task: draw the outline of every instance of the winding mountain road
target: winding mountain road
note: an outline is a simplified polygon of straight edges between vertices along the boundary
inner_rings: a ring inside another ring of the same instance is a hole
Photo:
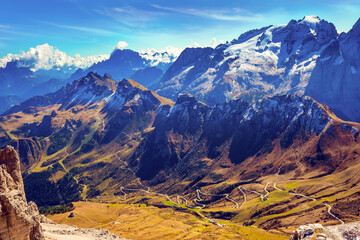
[[[337,220],[342,224],[345,224],[343,220],[342,220],[334,214],[331,212],[332,206],[330,205],[326,202],[322,202],[322,204],[326,206],[328,209],[328,211],[327,211],[329,214],[330,215]],[[306,198],[313,201],[319,201],[315,198],[311,197],[301,194],[293,192],[289,192],[290,194]]]
[[[239,208],[239,203],[229,197],[229,194],[211,194],[202,192],[200,189],[196,189],[196,191],[198,198],[201,201],[202,200],[200,196],[200,194],[207,196],[220,197],[224,197],[229,201],[233,202],[235,204],[235,208]]]
[[[245,203],[246,203],[247,199],[245,192],[242,190],[240,186],[239,185],[238,189],[243,195],[244,199],[243,203],[239,206],[239,209],[242,208]]]
[[[120,156],[118,156],[119,151],[114,154],[117,159],[123,163],[125,167],[121,166],[121,168],[125,169],[131,172],[139,184],[143,188],[126,188],[121,185],[120,190],[124,197],[116,196],[120,201],[126,201],[128,193],[124,191],[140,191],[145,193],[164,197],[168,200],[175,205],[180,205],[182,200],[187,208],[196,208],[200,210],[206,207],[206,204],[201,203],[201,201],[204,201],[201,196],[219,197],[223,197],[234,204],[234,208],[239,209],[243,207],[247,201],[247,196],[245,191],[256,194],[256,195],[260,196],[261,201],[266,201],[270,192],[267,189],[270,184],[273,184],[274,189],[280,191],[286,191],[281,189],[276,186],[276,182],[267,182],[264,187],[265,194],[252,190],[246,188],[242,186],[238,186],[237,188],[244,197],[244,201],[240,204],[236,201],[234,199],[230,198],[230,194],[217,194],[205,193],[200,189],[196,189],[196,197],[192,201],[196,204],[193,206],[189,204],[189,200],[185,197],[181,195],[176,195],[176,202],[174,201],[166,194],[151,191],[150,187],[144,185],[133,170],[128,166],[127,162],[122,160]],[[331,212],[332,207],[328,203],[324,202],[323,203],[328,209],[328,213],[333,217],[343,224],[345,223],[343,221]],[[288,192],[290,194],[306,198],[313,201],[317,201],[317,199],[301,194],[293,192]],[[105,128],[104,119],[100,117],[102,121],[102,132]],[[133,138],[124,132],[120,132],[125,135],[130,139]],[[208,217],[204,216],[198,211],[199,215],[209,219]],[[67,149],[65,147],[65,152],[68,157]],[[102,202],[101,198],[97,199]]]

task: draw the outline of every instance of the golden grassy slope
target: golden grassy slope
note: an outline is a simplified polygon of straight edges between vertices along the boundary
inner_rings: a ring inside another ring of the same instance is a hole
[[[288,236],[280,234],[267,232],[261,229],[254,227],[246,227],[226,221],[221,221],[226,227],[219,227],[212,224],[205,219],[201,219],[191,214],[174,210],[174,208],[159,208],[142,204],[111,204],[87,202],[74,202],[75,210],[75,218],[67,218],[68,213],[53,215],[47,217],[58,223],[70,224],[86,228],[104,228],[125,238],[142,240],[159,239],[255,239],[262,239],[275,240],[288,239]]]

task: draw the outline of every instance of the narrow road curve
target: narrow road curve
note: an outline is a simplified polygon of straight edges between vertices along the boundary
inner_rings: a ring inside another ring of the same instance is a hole
[[[293,192],[289,192],[290,194],[303,197],[309,199],[313,201],[317,201],[317,199],[316,199],[312,197],[311,197],[301,194]]]
[[[245,203],[246,203],[247,199],[245,192],[241,189],[241,186],[239,186],[238,189],[243,195],[244,197],[244,201],[239,207],[239,209],[242,208]]]
[[[133,138],[124,132],[122,131],[121,131],[121,133],[128,137],[129,139]]]
[[[65,146],[64,151],[66,155],[67,156],[71,155],[67,152],[67,146],[66,148]]]
[[[141,183],[140,179],[136,177],[135,172],[131,169],[130,169],[125,161],[122,161],[126,166],[126,169],[130,171],[137,179],[139,184],[146,189],[137,189],[127,188],[121,187],[120,191],[124,194],[122,199],[118,196],[117,196],[120,200],[126,200],[127,194],[124,190],[133,191],[140,191],[144,192],[148,194],[152,194],[165,197],[172,203],[175,205],[180,205],[181,203],[180,199],[185,200],[185,206],[191,208],[195,208],[202,209],[206,207],[206,205],[199,202],[203,201],[200,195],[209,196],[216,196],[225,197],[225,199],[234,203],[236,208],[241,209],[247,201],[247,197],[245,191],[247,191],[259,195],[262,201],[266,201],[268,196],[270,192],[267,189],[269,184],[273,184],[274,189],[281,191],[286,191],[281,189],[276,186],[276,182],[267,182],[264,188],[265,195],[256,191],[245,188],[240,186],[236,188],[242,193],[244,197],[244,201],[241,205],[237,202],[229,197],[229,194],[211,194],[203,192],[199,189],[196,189],[196,194],[197,198],[192,199],[196,206],[192,206],[188,204],[188,200],[184,196],[178,195],[176,197],[178,202],[175,202],[166,194],[159,193],[151,191],[149,187]],[[328,209],[328,213],[343,224],[345,223],[331,212],[332,207],[328,203],[323,203]],[[317,201],[317,199],[301,194],[293,192],[289,192],[290,194],[295,195],[309,199],[313,201]],[[121,161],[121,158],[117,155],[118,153],[116,151],[115,156]],[[199,213],[202,217],[203,215]]]
[[[248,189],[241,186],[237,187],[240,188],[241,188],[246,191],[259,195],[260,197],[264,196],[262,194],[253,190]]]
[[[229,197],[229,194],[211,194],[202,192],[200,189],[198,189],[196,190],[199,201],[200,199],[201,201],[200,194],[207,196],[222,197],[224,197],[229,201],[233,202],[235,204],[235,208],[239,208],[239,203]]]
[[[264,188],[265,193],[266,193],[265,195],[261,195],[262,202],[263,201],[265,201],[269,193],[270,193],[267,189],[267,188],[269,184],[273,184],[273,185],[275,189],[281,191],[285,191],[277,187],[276,186],[276,182],[267,182]]]
[[[344,224],[344,221],[339,218],[336,216],[331,212],[332,206],[330,205],[326,202],[322,202],[322,204],[326,206],[328,209],[328,211],[327,211],[331,216],[337,220],[342,224]],[[289,192],[290,194],[302,197],[309,199],[313,201],[318,201],[318,200],[312,197],[311,197],[301,194],[293,192]]]
[[[246,191],[259,195],[262,201],[266,201],[267,197],[270,192],[267,189],[268,185],[271,184],[275,184],[273,185],[275,189],[280,191],[284,191],[284,190],[279,188],[276,186],[276,182],[268,182],[264,187],[265,195],[256,191],[245,188],[246,187],[239,186],[238,189],[243,195],[244,197],[244,201],[239,208],[240,208],[245,204],[247,199],[246,200],[246,195],[244,191]]]
[[[123,191],[124,187],[123,188],[121,185],[120,190],[123,194],[123,199],[122,199],[118,196],[117,196],[120,200],[125,201],[127,198],[127,193]]]
[[[324,202],[323,203],[324,205],[328,207],[328,212],[329,214],[340,222],[341,222],[342,226],[344,223],[345,222],[336,216],[331,212],[332,206],[331,207],[328,203]]]

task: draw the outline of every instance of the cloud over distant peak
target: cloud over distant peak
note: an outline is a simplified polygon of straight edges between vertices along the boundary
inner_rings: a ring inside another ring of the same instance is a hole
[[[19,54],[8,54],[0,59],[0,67],[5,67],[7,63],[13,61],[17,61],[20,66],[28,67],[35,71],[42,69],[45,70],[56,69],[64,67],[85,68],[90,66],[93,64],[106,59],[109,58],[109,55],[101,55],[85,57],[81,57],[78,53],[74,57],[70,56],[56,48],[46,43],[46,44],[36,46],[35,48],[31,48],[26,52],[23,51]]]
[[[122,50],[126,48],[128,45],[128,43],[124,41],[119,41],[114,48],[114,50],[118,49]]]
[[[226,42],[222,40],[218,40],[214,37],[213,37],[210,42],[209,45],[210,47],[215,48],[220,44],[224,44]]]
[[[146,49],[138,51],[141,57],[145,58],[145,59],[150,61],[150,65],[155,66],[156,66],[160,63],[169,63],[175,61],[180,54],[183,50],[183,49],[178,48],[170,46],[169,46],[159,50],[154,48],[150,49]]]

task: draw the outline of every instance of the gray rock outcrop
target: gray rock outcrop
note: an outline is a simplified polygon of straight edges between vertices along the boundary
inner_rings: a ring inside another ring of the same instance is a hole
[[[36,204],[32,202],[27,203],[24,190],[23,180],[21,174],[19,156],[12,146],[7,146],[6,148],[0,151],[0,207],[1,205],[0,214],[0,239],[8,240],[40,240],[44,239],[42,229],[40,223],[40,216]]]
[[[332,226],[324,227],[320,224],[310,224],[301,226],[296,230],[295,230],[289,240],[308,240],[312,239],[321,240],[355,240],[360,238],[360,222],[354,222],[347,224]]]

